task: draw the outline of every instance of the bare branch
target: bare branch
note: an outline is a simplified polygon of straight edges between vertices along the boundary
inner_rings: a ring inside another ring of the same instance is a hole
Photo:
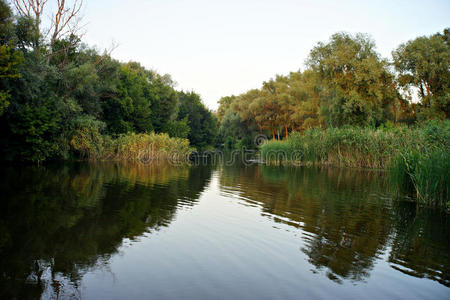
[[[53,17],[52,22],[51,31],[53,32],[50,41],[50,49],[49,54],[47,58],[47,66],[50,62],[51,58],[53,55],[53,48],[55,44],[56,40],[60,39],[65,36],[73,34],[76,34],[80,27],[79,24],[80,20],[79,16],[83,4],[83,0],[75,0],[72,6],[67,6],[66,0],[57,0],[57,10]]]
[[[30,17],[35,18],[38,23],[39,23],[44,10],[46,4],[48,0],[14,0],[13,3],[19,15],[25,17]]]

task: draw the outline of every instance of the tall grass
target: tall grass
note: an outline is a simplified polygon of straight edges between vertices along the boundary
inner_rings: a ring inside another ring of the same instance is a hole
[[[188,139],[172,138],[167,134],[157,134],[153,133],[142,133],[138,134],[132,133],[119,135],[115,138],[108,136],[101,136],[95,135],[95,141],[88,138],[92,135],[86,134],[80,136],[76,136],[72,139],[71,144],[72,148],[79,153],[80,157],[92,160],[138,161],[142,162],[163,161],[167,161],[179,163],[184,162],[193,150],[189,145]]]
[[[273,157],[283,157],[282,161],[286,163],[317,164],[329,164],[337,166],[359,167],[366,168],[386,168],[397,152],[406,147],[411,147],[406,142],[413,140],[414,132],[406,128],[397,128],[389,130],[379,129],[378,130],[361,128],[332,128],[327,130],[315,129],[307,131],[302,135],[298,133],[293,133],[288,141],[272,141],[264,143],[261,148],[261,154],[263,159],[269,163],[274,162]]]
[[[406,193],[413,191],[416,195],[417,200],[429,205],[448,206],[450,205],[448,198],[449,194],[450,178],[450,156],[448,152],[442,151],[442,149],[435,149],[431,151],[422,153],[418,151],[407,152],[399,154],[393,163],[389,175],[389,181],[397,192]]]
[[[419,201],[429,204],[445,205],[449,206],[448,194],[450,175],[450,121],[434,121],[410,128],[403,126],[388,128],[384,127],[376,129],[370,128],[358,128],[352,127],[323,129],[311,129],[302,134],[292,133],[288,141],[270,141],[263,144],[260,149],[262,159],[269,164],[295,164],[299,165],[324,164],[338,166],[381,169],[389,169],[389,181],[397,191],[413,191]]]

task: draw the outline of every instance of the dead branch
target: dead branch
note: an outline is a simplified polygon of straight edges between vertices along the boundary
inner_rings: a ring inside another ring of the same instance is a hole
[[[51,58],[53,55],[53,49],[56,41],[64,36],[72,34],[76,34],[79,28],[79,16],[83,4],[83,0],[75,0],[72,6],[66,6],[66,0],[57,0],[58,7],[56,12],[53,17],[51,26],[53,33],[50,40],[50,46],[49,53],[47,57],[47,66],[50,62]]]
[[[19,15],[25,17],[30,17],[34,18],[39,22],[43,13],[44,9],[45,6],[48,0],[14,0],[13,3]]]

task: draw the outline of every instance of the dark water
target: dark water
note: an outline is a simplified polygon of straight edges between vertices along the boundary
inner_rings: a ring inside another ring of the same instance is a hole
[[[450,220],[448,215],[438,210],[418,208],[411,202],[393,200],[383,186],[383,173],[341,169],[315,169],[254,166],[221,166],[179,167],[109,164],[80,164],[38,167],[2,167],[0,185],[1,202],[0,219],[0,299],[51,299],[79,298],[88,299],[319,299],[450,299]]]

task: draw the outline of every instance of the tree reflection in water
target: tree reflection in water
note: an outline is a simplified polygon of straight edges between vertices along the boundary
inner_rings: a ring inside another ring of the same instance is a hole
[[[161,165],[153,166],[106,163],[104,164],[77,164],[61,166],[33,167],[3,167],[1,172],[0,189],[2,196],[0,214],[0,299],[18,298],[24,299],[67,297],[80,297],[79,285],[82,277],[90,268],[97,267],[107,268],[109,258],[117,252],[125,237],[132,240],[146,232],[151,232],[169,224],[173,219],[179,206],[193,206],[211,177],[211,167],[172,167]]]
[[[0,298],[80,298],[83,275],[98,269],[108,270],[112,258],[126,243],[170,225],[179,210],[195,205],[216,169],[213,184],[206,197],[217,197],[219,192],[228,199],[237,197],[243,200],[237,202],[256,207],[271,225],[276,221],[301,234],[301,240],[289,239],[290,243],[299,243],[300,255],[304,254],[314,273],[319,273],[338,283],[348,281],[355,283],[368,281],[378,261],[386,260],[393,272],[428,278],[450,287],[450,231],[448,215],[438,210],[419,208],[412,202],[396,201],[389,198],[384,183],[384,174],[379,172],[329,168],[292,168],[257,166],[219,166],[178,167],[109,163],[36,167],[3,167],[0,172],[0,191],[2,198],[0,205]],[[214,241],[221,240],[227,229],[219,226],[201,232],[210,243],[205,252],[213,251],[217,245]],[[201,211],[208,216],[210,209],[221,209],[221,200],[201,202],[207,204]],[[205,264],[212,277],[218,269]],[[196,264],[203,264],[203,257],[193,256],[196,260]],[[234,210],[242,209],[235,201],[231,201]],[[242,224],[251,223],[258,220],[242,220]],[[243,262],[229,258],[240,266]],[[175,250],[170,258],[178,255]],[[247,249],[236,249],[245,253]],[[236,231],[241,226],[238,221]]]
[[[384,253],[388,253],[391,267],[416,277],[428,277],[450,287],[450,231],[448,215],[442,211],[417,207],[414,203],[388,199],[388,191],[384,186],[384,174],[380,172],[349,169],[320,168],[256,167],[223,167],[220,179],[222,192],[236,194],[246,201],[261,206],[263,214],[271,217],[274,221],[281,222],[301,229],[303,242],[302,250],[307,256],[309,261],[315,268],[314,272],[324,272],[328,278],[339,283],[346,279],[354,282],[363,281],[369,277],[376,261],[380,259]]]

